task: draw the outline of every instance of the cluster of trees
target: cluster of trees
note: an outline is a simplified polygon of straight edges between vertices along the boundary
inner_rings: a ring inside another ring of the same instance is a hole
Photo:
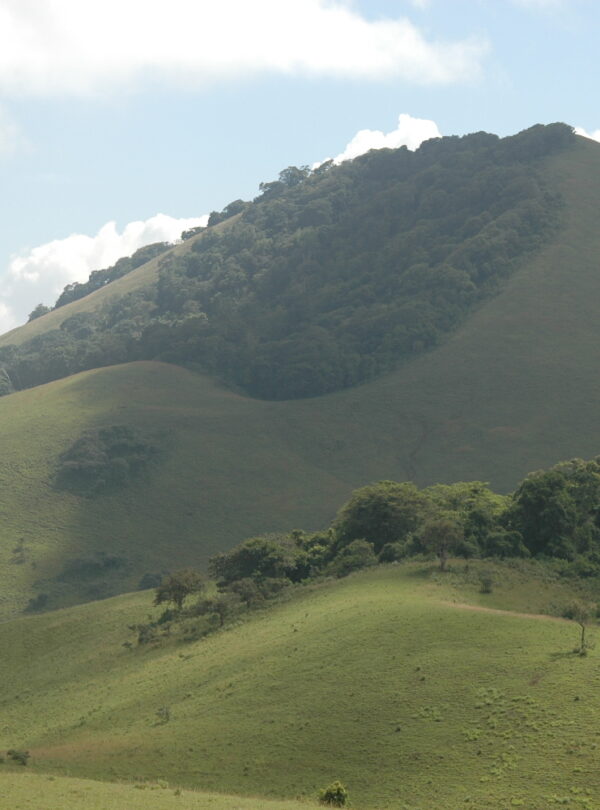
[[[18,346],[0,349],[0,363],[14,388],[27,387],[85,369],[137,359],[157,359],[197,365],[254,396],[271,399],[309,397],[351,386],[394,368],[405,359],[438,343],[480,301],[493,294],[529,251],[536,250],[559,220],[560,199],[544,180],[539,159],[573,142],[573,131],[564,124],[534,127],[504,140],[484,133],[426,141],[418,150],[377,150],[336,167],[329,163],[315,169],[289,167],[273,182],[261,184],[261,193],[251,204],[237,200],[210,216],[210,226],[229,218],[228,228],[208,228],[183,256],[169,252],[161,259],[158,284],[107,303],[100,311],[72,316],[59,328]],[[85,285],[69,285],[56,303],[61,305],[103,285],[137,262],[139,253],[110,269],[93,274]]]
[[[184,610],[184,602],[189,596],[203,592],[207,583],[197,572],[185,571],[168,575],[155,591],[155,604],[169,603],[174,605],[153,625],[136,626],[141,641],[152,640],[154,628],[185,616],[214,616],[213,626],[222,626],[228,617],[242,610],[249,610],[280,593],[286,586],[324,576],[342,577],[354,571],[380,563],[397,561],[420,554],[436,555],[443,571],[450,556],[507,558],[536,556],[568,560],[571,572],[579,576],[600,575],[600,456],[590,461],[575,459],[528,475],[512,495],[499,495],[479,481],[432,486],[421,490],[411,482],[381,481],[356,490],[326,531],[311,533],[296,530],[286,534],[250,538],[227,552],[216,554],[209,562],[209,574],[217,585],[217,593]],[[570,616],[582,626],[581,650],[585,649],[585,625],[589,617],[588,606],[572,603]]]
[[[117,424],[86,430],[59,458],[56,481],[58,487],[80,495],[93,496],[128,484],[158,453],[157,446],[138,430],[130,426]]]

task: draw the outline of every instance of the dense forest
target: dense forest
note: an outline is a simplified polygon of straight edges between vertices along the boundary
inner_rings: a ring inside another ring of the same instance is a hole
[[[55,329],[20,345],[0,348],[0,388],[4,394],[94,367],[140,359],[158,359],[197,366],[235,387],[259,398],[280,399],[314,396],[357,384],[393,369],[408,358],[437,344],[480,302],[495,293],[528,253],[538,249],[560,222],[561,199],[543,177],[541,159],[573,143],[573,130],[564,124],[534,127],[507,139],[484,133],[426,141],[417,151],[380,149],[338,166],[329,163],[315,169],[288,167],[275,182],[261,184],[259,196],[251,203],[236,200],[220,212],[213,212],[206,231],[181,256],[167,251],[161,259],[158,284],[105,303],[98,311],[76,313]],[[167,249],[161,243],[90,276],[88,283],[68,286],[58,300],[57,307],[90,293]],[[210,226],[228,219],[227,227],[215,229]],[[45,313],[37,307],[34,318]]]

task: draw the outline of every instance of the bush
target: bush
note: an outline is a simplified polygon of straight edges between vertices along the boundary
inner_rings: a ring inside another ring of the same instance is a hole
[[[362,568],[374,565],[377,563],[373,544],[362,539],[359,539],[352,542],[340,551],[329,567],[329,572],[341,578],[352,572]]]
[[[483,594],[488,594],[492,593],[494,583],[492,574],[488,572],[481,572],[479,578],[480,583],[480,587],[479,592]]]
[[[403,559],[407,556],[406,543],[394,542],[392,543],[386,543],[383,547],[378,557],[378,561],[381,563],[397,562]]]
[[[7,756],[12,760],[17,763],[25,767],[30,756],[29,751],[24,751],[15,749],[9,749],[7,752]]]
[[[347,791],[340,781],[335,781],[326,788],[319,791],[319,801],[323,804],[338,807],[346,806],[348,799],[348,793]]]
[[[155,457],[158,451],[137,429],[124,425],[113,425],[107,427],[85,431],[59,459],[56,482],[58,487],[78,495],[91,496],[125,486]]]

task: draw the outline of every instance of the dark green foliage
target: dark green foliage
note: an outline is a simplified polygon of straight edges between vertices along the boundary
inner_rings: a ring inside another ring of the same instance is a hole
[[[205,226],[197,226],[181,232],[181,239],[186,240],[192,237],[197,235],[205,230]]]
[[[215,225],[240,213],[246,208],[248,207],[249,203],[239,199],[230,203],[220,212],[213,211],[209,216],[208,225],[211,226]],[[194,231],[198,231],[198,229],[193,229]],[[182,238],[187,238],[182,235]]]
[[[407,548],[405,543],[397,542],[385,544],[378,556],[378,561],[381,563],[397,562],[403,559],[407,556]]]
[[[157,454],[158,450],[140,431],[125,425],[113,425],[85,431],[59,459],[57,475],[57,486],[79,495],[94,496],[127,485]]]
[[[485,133],[427,141],[417,150],[378,150],[338,166],[325,166],[312,172],[305,167],[286,168],[275,182],[261,184],[261,194],[252,204],[236,200],[210,219],[211,224],[237,216],[222,229],[209,228],[187,253],[164,255],[156,286],[107,303],[84,324],[70,325],[0,351],[0,360],[19,389],[91,368],[137,359],[159,359],[196,365],[257,397],[278,399],[313,396],[351,386],[397,367],[404,360],[437,344],[480,302],[496,292],[527,254],[539,247],[558,223],[560,201],[543,180],[537,161],[555,150],[567,147],[575,138],[569,126],[534,127],[512,138],[501,139]],[[57,306],[86,294],[132,269],[140,251],[106,271],[97,271],[85,285],[69,285],[59,299]]]
[[[532,554],[543,554],[573,560],[577,555],[586,554],[597,548],[599,538],[600,476],[600,459],[585,462],[578,459],[557,465],[549,470],[532,473],[521,484],[515,493],[508,524],[521,533],[525,545]]]
[[[220,553],[211,558],[209,562],[209,570],[212,576],[222,583],[227,584],[250,577],[255,578],[277,578],[283,576],[287,568],[294,568],[294,556],[292,551],[276,540],[268,537],[255,537],[241,543],[229,552]]]
[[[155,592],[154,605],[159,605],[165,603],[170,603],[174,604],[177,610],[181,610],[185,599],[192,594],[199,593],[202,591],[205,585],[204,577],[197,572],[189,569],[181,570],[165,576]]]
[[[130,257],[121,258],[112,266],[106,269],[93,271],[90,275],[88,281],[83,283],[74,282],[66,286],[57,300],[55,309],[83,297],[128,273],[169,249],[169,243],[160,242],[148,245],[139,249]],[[30,321],[33,315],[42,305],[39,305],[30,316]]]
[[[47,306],[40,302],[31,312],[28,317],[28,323],[46,314],[51,311],[51,308]]]
[[[101,551],[85,557],[73,558],[66,561],[61,572],[57,575],[56,580],[65,582],[72,581],[79,581],[83,579],[92,579],[111,572],[117,571],[125,566],[127,561],[123,558],[116,555],[110,554]]]
[[[248,610],[263,602],[265,598],[261,590],[255,580],[249,577],[245,577],[232,583],[229,587],[230,592],[234,593],[246,606]]]
[[[10,749],[6,752],[9,759],[23,766],[26,766],[30,757],[30,753],[27,751],[14,749]]]
[[[194,608],[194,614],[201,615],[213,615],[218,617],[219,627],[223,627],[227,618],[228,618],[238,610],[241,601],[239,595],[231,591],[223,592],[212,598],[200,600]]]
[[[425,521],[419,531],[419,541],[426,550],[435,553],[440,562],[440,570],[445,571],[448,558],[451,554],[460,553],[464,537],[462,526],[452,513],[441,513],[436,516]]]
[[[30,599],[26,607],[24,612],[29,613],[34,613],[43,611],[48,605],[49,599],[49,595],[44,592],[38,594],[34,597]]]
[[[154,573],[146,572],[140,579],[137,586],[139,590],[143,590],[152,588],[156,588],[160,585],[163,578],[166,572]]]
[[[400,483],[389,481],[383,481],[356,490],[349,501],[341,509],[333,525],[337,546],[344,546],[356,539],[365,539],[372,543],[376,553],[380,552],[384,545],[404,541],[409,533],[414,531],[418,526],[426,507],[426,496],[411,482]]]
[[[485,556],[505,558],[508,557],[526,557],[531,554],[524,544],[522,536],[519,531],[508,531],[504,529],[499,529],[489,533],[484,539],[482,547],[482,551]]]
[[[336,807],[341,807],[346,805],[348,801],[348,793],[346,789],[340,781],[335,781],[326,788],[319,791],[319,801],[324,804]]]
[[[374,549],[374,544],[362,539],[353,540],[349,545],[343,547],[334,559],[327,569],[328,573],[341,577],[345,576],[357,570],[374,565],[378,562]]]

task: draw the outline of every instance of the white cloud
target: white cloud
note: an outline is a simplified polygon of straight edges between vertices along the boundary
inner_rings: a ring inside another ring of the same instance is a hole
[[[142,246],[155,242],[177,240],[183,230],[199,225],[206,225],[208,216],[177,219],[160,213],[146,220],[129,223],[122,232],[118,232],[115,221],[105,224],[95,236],[76,234],[38,246],[18,256],[12,257],[8,268],[0,282],[0,334],[23,322],[30,311],[39,303],[53,304],[66,284],[87,280],[91,271],[111,266],[118,258],[130,255]]]
[[[435,122],[427,119],[415,118],[407,114],[400,114],[397,128],[388,133],[377,130],[364,129],[359,131],[346,146],[343,152],[333,159],[336,164],[352,159],[373,149],[390,148],[397,148],[404,146],[411,150],[416,150],[423,141],[433,138],[440,138],[441,134]],[[313,168],[321,164],[317,163]]]
[[[478,75],[488,43],[478,38],[447,42],[430,41],[407,19],[369,21],[353,8],[350,0],[171,0],[39,0],[0,0],[0,90],[11,94],[90,93],[117,86],[131,85],[146,78],[158,78],[196,86],[221,78],[242,77],[262,72],[371,78],[393,77],[422,84],[471,80]]]
[[[600,128],[590,133],[585,130],[584,128],[580,127],[575,127],[574,130],[576,134],[596,141],[600,142]]]

